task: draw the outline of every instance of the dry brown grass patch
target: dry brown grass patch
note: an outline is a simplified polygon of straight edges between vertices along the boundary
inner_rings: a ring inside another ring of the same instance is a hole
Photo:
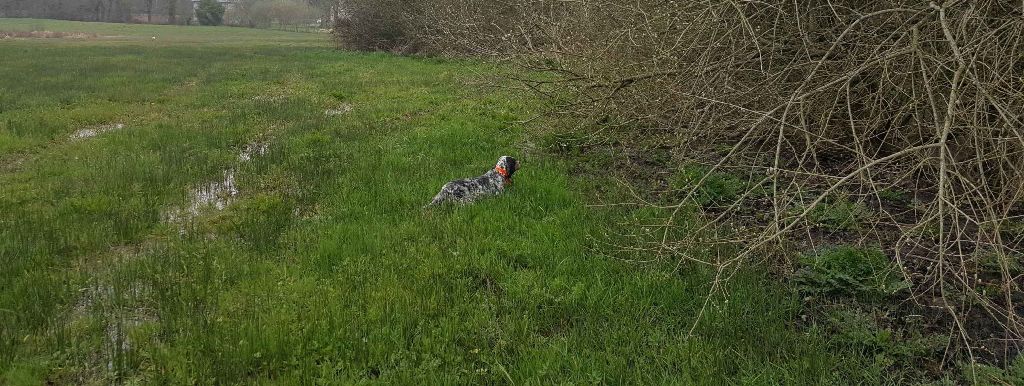
[[[0,31],[0,39],[93,39],[98,38],[98,35],[93,33],[77,32],[42,31]]]

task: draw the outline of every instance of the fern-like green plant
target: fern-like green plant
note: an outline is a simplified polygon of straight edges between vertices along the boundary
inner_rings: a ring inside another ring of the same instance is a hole
[[[802,291],[824,295],[853,297],[865,301],[879,301],[910,287],[908,282],[904,281],[894,263],[880,250],[859,248],[848,246],[839,246],[816,254],[804,255],[800,257],[801,268],[795,276],[795,280]]]

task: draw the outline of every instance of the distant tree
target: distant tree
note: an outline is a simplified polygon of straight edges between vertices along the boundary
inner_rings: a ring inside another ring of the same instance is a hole
[[[225,7],[215,0],[202,0],[199,4],[196,10],[196,15],[198,22],[202,25],[221,25],[223,22],[223,18],[225,11]]]
[[[177,1],[173,0],[167,1],[167,8],[168,22],[171,24],[176,24],[177,10]]]
[[[147,15],[147,23],[152,23],[153,13],[154,4],[155,0],[145,0],[145,3]]]
[[[133,5],[131,0],[110,0],[112,7],[116,12],[112,13],[108,20],[116,22],[127,22],[131,20],[131,16],[133,11]]]
[[[269,28],[276,25],[280,27],[287,26],[293,27],[311,23],[317,18],[317,9],[311,6],[304,0],[242,0],[238,2],[233,10],[237,19],[237,23],[251,27],[264,28]]]
[[[330,22],[332,13],[333,13],[335,8],[339,5],[339,0],[307,0],[308,4],[319,11],[320,21],[321,27],[327,26]]]

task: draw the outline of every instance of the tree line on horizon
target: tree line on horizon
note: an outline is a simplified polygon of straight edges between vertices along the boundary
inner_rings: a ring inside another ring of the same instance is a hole
[[[193,9],[193,0],[0,0],[0,17],[35,18],[126,23],[175,24],[190,24],[197,23]],[[341,2],[337,0],[232,0],[223,19],[226,24],[258,28],[268,28],[275,25],[326,24]]]

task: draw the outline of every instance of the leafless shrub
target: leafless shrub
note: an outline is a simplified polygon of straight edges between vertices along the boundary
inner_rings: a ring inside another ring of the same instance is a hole
[[[420,27],[423,21],[414,11],[418,6],[418,1],[386,0],[347,0],[342,2],[342,13],[335,22],[334,35],[335,39],[342,48],[366,51],[392,51],[406,53],[416,51],[415,45],[422,33]]]

